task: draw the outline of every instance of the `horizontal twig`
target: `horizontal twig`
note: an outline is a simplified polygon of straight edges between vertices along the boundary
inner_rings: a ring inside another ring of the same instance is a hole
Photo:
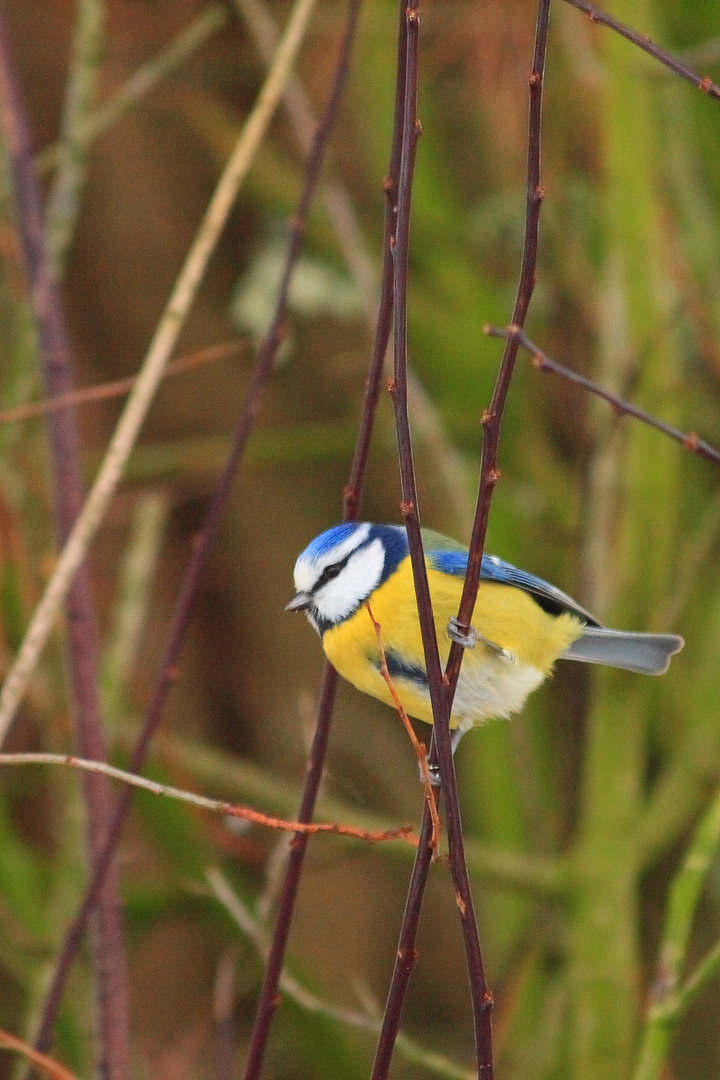
[[[214,799],[151,780],[100,761],[89,760],[70,755],[28,752],[30,753],[0,754],[0,765],[49,764],[62,765],[104,775],[157,795],[175,799],[214,813],[243,819],[262,826],[291,832],[308,834],[327,833],[351,837],[372,843],[389,840],[399,839],[417,847],[417,839],[410,824],[381,831],[368,831],[346,824],[332,822],[326,823],[303,823],[277,818],[249,808]]]
[[[21,421],[45,415],[56,410],[83,405],[120,396],[131,391],[137,380],[137,376],[130,376],[119,380],[82,388],[41,401],[28,403],[4,410],[0,410],[0,424]],[[197,350],[168,364],[162,378],[182,373],[208,363],[214,362],[235,355],[248,347],[245,341],[235,341],[221,344]]]
[[[175,734],[160,732],[155,741],[153,757],[171,768],[179,769],[200,784],[215,785],[243,800],[261,804],[281,816],[288,814],[299,801],[299,792],[289,783],[253,764],[227,752]],[[470,869],[479,880],[518,890],[526,895],[560,898],[572,883],[572,868],[564,857],[531,854],[498,848],[471,837],[466,837],[466,852]],[[387,831],[393,824],[378,813],[356,807],[340,799],[322,795],[317,804],[319,814],[325,819],[347,821],[365,831]],[[116,746],[125,749],[133,746],[138,734],[138,726],[126,716],[114,732]],[[412,854],[408,845],[392,845],[384,850],[407,858]]]
[[[520,328],[512,326],[503,329],[486,325],[484,331],[488,336],[515,340],[531,354],[533,364],[538,370],[555,374],[606,400],[616,412],[622,415],[629,415],[665,434],[682,445],[686,449],[720,465],[720,452],[698,436],[695,431],[685,432],[655,417],[651,414],[607,390],[592,380],[555,361],[534,344]]]

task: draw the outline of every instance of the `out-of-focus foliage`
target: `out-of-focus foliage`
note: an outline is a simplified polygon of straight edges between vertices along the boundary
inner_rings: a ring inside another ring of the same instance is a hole
[[[497,1071],[508,1080],[618,1080],[634,1075],[670,883],[720,777],[720,615],[718,470],[520,360],[509,401],[488,543],[494,552],[560,585],[614,626],[681,631],[687,647],[660,681],[559,664],[556,676],[512,723],[495,723],[467,738],[457,756],[469,851],[496,1015]],[[558,0],[553,9],[546,81],[540,264],[527,331],[552,355],[660,416],[720,446],[720,106]],[[294,816],[321,663],[319,642],[304,621],[284,613],[295,556],[311,537],[339,518],[370,347],[358,287],[318,198],[290,316],[290,333],[210,562],[151,770],[166,780]],[[414,403],[422,522],[467,540],[479,451],[479,417],[489,401],[501,348],[482,327],[510,319],[522,245],[526,104],[535,10],[527,0],[446,0],[422,5],[421,123],[413,210],[409,321],[412,365],[427,397]],[[228,4],[229,16],[204,44],[92,143],[64,290],[80,384],[109,381],[135,372],[223,163],[262,82],[263,68],[247,26]],[[245,903],[271,928],[278,840],[141,796],[121,846],[137,1076],[202,1078],[222,1075],[220,1043],[241,1066],[261,975],[257,954],[209,891],[204,869],[220,863]],[[92,553],[95,591],[107,656],[106,719],[114,760],[125,762],[152,684],[178,585],[252,367],[250,346],[241,355],[168,380],[157,399],[123,487]],[[0,803],[0,1027],[30,1036],[49,968],[86,880],[76,779],[35,769],[2,772]],[[357,1010],[359,993],[382,1002],[393,960],[410,860],[401,845],[368,848],[319,837],[313,841],[291,938],[289,965],[306,988],[325,1000]],[[286,115],[277,114],[181,339],[183,352],[242,334],[256,338],[272,302],[279,239],[296,200],[304,166]],[[366,0],[358,48],[328,170],[346,188],[371,258],[378,258],[393,95],[396,4]],[[13,653],[54,561],[42,422],[0,426],[0,610],[3,665]],[[415,820],[422,805],[412,750],[391,710],[341,688],[324,791],[331,816]],[[461,943],[446,866],[433,868],[405,1027],[424,1046],[469,1065],[471,1038]],[[74,8],[65,0],[7,0],[16,62],[38,152],[55,142],[62,105]],[[373,1039],[286,1001],[276,1018],[266,1075],[276,1079],[367,1075]],[[100,78],[104,100],[204,11],[200,0],[109,0]],[[0,212],[0,385],[3,408],[39,395],[37,360],[19,263],[11,194],[3,173]],[[720,80],[720,15],[711,0],[613,0],[611,11]],[[11,749],[68,749],[70,724],[59,639],[48,651],[11,738]],[[720,989],[708,983],[678,1026],[665,1075],[704,1080],[720,1072]],[[344,4],[328,0],[320,6],[298,72],[316,109],[324,102],[343,24]],[[69,1065],[90,1076],[92,1053],[87,962],[81,959],[67,993],[55,1049]],[[397,521],[399,492],[389,403],[383,399],[363,512],[368,519]],[[687,971],[720,937],[720,878],[716,863],[707,878],[690,938]],[[88,475],[97,463],[121,406],[111,401],[79,412]],[[229,955],[234,969],[228,1025],[213,1013],[214,990]],[[140,589],[120,561],[130,547],[141,561]],[[395,1076],[432,1075],[398,1054]],[[125,626],[123,661],[109,663]],[[147,494],[159,497],[149,533]],[[272,2],[269,9],[282,22],[289,5]]]

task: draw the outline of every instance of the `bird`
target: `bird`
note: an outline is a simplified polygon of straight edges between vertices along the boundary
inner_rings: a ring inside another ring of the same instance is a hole
[[[667,671],[672,656],[683,648],[684,640],[677,635],[628,632],[608,628],[560,589],[492,555],[483,555],[472,628],[465,634],[456,620],[469,554],[462,545],[432,530],[421,531],[440,658],[445,668],[453,638],[466,647],[450,719],[453,753],[467,730],[492,718],[507,718],[522,708],[528,695],[543,682],[559,659],[602,664],[638,673],[659,675]],[[298,557],[294,569],[295,594],[285,610],[303,611],[320,636],[325,655],[337,672],[357,689],[393,706],[394,702],[385,676],[375,623],[378,627],[388,674],[405,713],[429,724],[433,719],[407,535],[403,526],[358,522],[336,525],[316,537]]]

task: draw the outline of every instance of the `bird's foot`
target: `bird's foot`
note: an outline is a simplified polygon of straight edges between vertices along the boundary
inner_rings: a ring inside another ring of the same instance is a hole
[[[432,787],[440,787],[441,785],[439,766],[430,764],[426,755],[425,761],[427,766],[428,778]],[[419,770],[420,782],[424,784],[425,780],[424,770],[421,764],[418,765]]]
[[[466,633],[462,628],[457,618],[453,617],[449,620],[447,631],[449,637],[464,648],[474,648],[478,641],[483,645],[499,659],[507,663],[515,663],[516,658],[513,653],[496,643],[486,638],[474,627],[470,626]]]
[[[448,623],[447,632],[450,639],[465,648],[474,648],[481,636],[473,626],[469,626],[466,632],[463,628],[457,617],[451,617]]]

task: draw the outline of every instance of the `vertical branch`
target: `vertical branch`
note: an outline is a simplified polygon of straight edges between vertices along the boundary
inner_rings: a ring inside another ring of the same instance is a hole
[[[386,203],[383,249],[382,289],[374,343],[362,415],[349,479],[343,494],[343,521],[356,520],[364,485],[386,351],[389,339],[393,299],[393,267],[391,255],[391,241],[394,233],[397,213],[396,197],[400,158],[401,132],[396,111],[389,174],[385,181]],[[307,845],[307,837],[298,834],[294,839],[278,904],[278,912],[245,1069],[244,1080],[256,1080],[261,1070],[273,1015],[278,1003],[278,991],[289,932]],[[311,819],[322,777],[337,686],[337,674],[332,666],[325,662],[318,704],[316,728],[306,768],[306,777],[298,818],[302,823]],[[404,69],[398,68],[398,88],[404,86]]]
[[[403,486],[403,509],[411,548],[418,601],[435,722],[433,744],[438,756],[447,812],[452,871],[460,910],[473,997],[479,1075],[492,1076],[490,1013],[492,999],[485,982],[461,843],[461,829],[454,771],[447,727],[464,650],[453,641],[440,695],[438,688],[439,660],[431,611],[416,505],[412,490]],[[540,147],[542,88],[548,29],[549,0],[539,0],[533,67],[529,80],[530,102],[528,132],[526,224],[521,271],[512,325],[523,326],[534,287],[538,240],[538,224],[543,192],[540,182]],[[459,613],[459,624],[469,628],[476,598],[491,497],[498,478],[496,463],[503,412],[518,350],[507,342],[490,407],[483,416],[484,437],[480,484],[467,571]],[[398,952],[373,1071],[373,1080],[381,1080],[387,1075],[392,1047],[399,1025],[403,1002],[415,958],[415,941],[420,906],[431,859],[429,846],[430,820],[428,812],[424,813],[420,844],[409,889]],[[401,453],[406,458],[405,473],[412,478],[412,462],[408,431]],[[396,374],[395,399],[399,441],[402,412],[399,406]],[[402,360],[405,347],[403,323],[397,356]],[[396,270],[401,273],[399,263],[401,255],[396,244]]]
[[[540,177],[542,93],[548,31],[550,0],[539,0],[532,71],[529,77],[529,98],[526,215],[521,271],[511,325],[522,330],[534,289],[537,258],[539,217],[544,193]],[[500,433],[505,405],[514,370],[520,339],[513,335],[506,343],[490,406],[482,416],[483,442],[479,491],[466,574],[458,618],[461,629],[469,630],[477,594],[491,500],[499,475],[497,464]],[[457,684],[463,655],[463,647],[452,641],[446,673],[452,695]]]
[[[292,219],[284,272],[272,322],[261,348],[239,420],[234,433],[228,458],[214,490],[203,526],[194,546],[177,601],[160,671],[140,736],[131,757],[130,771],[140,772],[177,672],[177,663],[199,584],[202,570],[259,408],[262,391],[273,370],[274,358],[282,338],[290,282],[300,251],[310,204],[315,190],[327,143],[339,106],[347,74],[360,0],[351,0],[348,23],[329,103],[314,142],[297,211]],[[47,998],[37,1040],[39,1047],[48,1045],[66,980],[123,826],[132,795],[128,788],[120,797],[108,830],[107,839],[82,905],[67,935]],[[327,736],[327,727],[317,735],[311,754],[305,795],[297,820],[307,822],[311,818],[323,763]],[[320,716],[330,715],[336,680],[335,673],[329,668],[319,709]],[[295,887],[282,897],[286,907],[288,929],[297,887],[295,880]],[[296,868],[291,856],[291,869],[299,875],[303,859]],[[272,1017],[274,990],[269,1004]]]
[[[41,367],[49,397],[68,393],[73,389],[71,356],[61,300],[43,230],[40,196],[33,165],[26,123],[17,93],[4,21],[0,15],[0,70],[1,112],[12,172],[19,230],[30,299],[35,320]],[[127,976],[123,944],[118,868],[112,863],[99,893],[93,929],[93,958],[97,987],[100,1069],[103,1076],[123,1080],[130,1073]],[[80,565],[65,601],[74,720],[79,754],[103,762],[107,756],[101,717],[98,681],[98,637],[87,564]],[[67,539],[83,502],[79,440],[74,411],[69,408],[50,413],[47,419],[52,461],[56,528],[60,545]],[[113,799],[107,778],[97,774],[84,778],[90,873],[95,867],[105,839]]]
[[[459,522],[471,522],[474,504],[468,497],[464,463],[450,440],[436,409],[418,378],[409,367],[408,376],[408,395],[417,436],[434,459],[443,491]],[[325,177],[321,192],[327,214],[346,264],[363,297],[370,333],[374,336],[378,322],[376,307],[377,277],[374,261],[370,254],[348,192],[337,179]],[[301,149],[307,154],[316,124],[310,102],[300,79],[296,76],[288,81],[284,98],[286,111]],[[278,32],[264,0],[235,0],[235,5],[242,13],[265,61],[271,58]],[[383,263],[381,297],[381,304],[392,303],[392,283],[385,279],[386,270],[392,275],[392,267]],[[397,175],[391,168],[386,189],[393,215],[395,211]],[[381,251],[387,252],[388,235]],[[379,326],[386,325],[381,316]],[[387,346],[387,333],[382,343]]]
[[[401,164],[398,195],[397,226],[393,247],[394,265],[394,296],[395,368],[391,388],[396,420],[402,496],[401,509],[407,530],[434,722],[434,739],[446,809],[451,871],[461,921],[472,1000],[478,1074],[490,1080],[493,1073],[491,1034],[492,997],[487,987],[463,845],[462,826],[449,730],[451,701],[441,667],[421,535],[407,403],[407,274],[411,193],[415,151],[420,129],[416,114],[419,29],[419,0],[411,0],[406,9],[405,67],[406,76],[403,100],[397,99],[403,115]],[[418,853],[403,924],[397,966],[398,988],[407,985],[414,954],[414,934],[429,866],[427,813],[423,814],[422,845]],[[386,1074],[403,1002],[398,992],[392,984],[373,1075],[378,1079]]]

